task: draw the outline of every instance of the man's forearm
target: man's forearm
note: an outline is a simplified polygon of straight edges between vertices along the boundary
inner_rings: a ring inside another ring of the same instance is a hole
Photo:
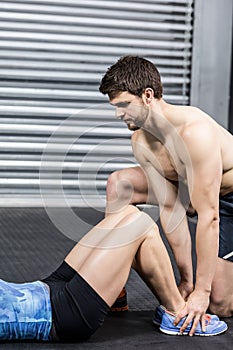
[[[219,228],[219,221],[211,218],[203,217],[204,218],[199,217],[196,232],[196,244],[197,264],[196,279],[196,283],[195,290],[202,290],[207,292],[211,292],[211,287],[216,267],[218,252]]]

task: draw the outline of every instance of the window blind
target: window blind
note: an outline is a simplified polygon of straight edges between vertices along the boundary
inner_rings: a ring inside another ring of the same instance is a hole
[[[79,206],[103,204],[107,178],[112,171],[135,165],[130,144],[130,133],[123,123],[114,120],[114,112],[108,105],[106,97],[101,95],[98,90],[100,80],[107,68],[123,55],[140,55],[150,60],[156,64],[161,74],[164,87],[164,97],[168,102],[185,105],[189,103],[192,42],[193,0],[185,0],[109,1],[89,0],[23,0],[13,1],[9,0],[0,2],[0,174],[0,205],[43,205],[43,195],[50,197],[53,205],[62,205],[61,194],[71,205]]]

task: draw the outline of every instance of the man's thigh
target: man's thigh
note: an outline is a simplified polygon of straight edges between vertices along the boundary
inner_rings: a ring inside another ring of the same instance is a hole
[[[212,290],[219,289],[220,287],[222,291],[225,290],[226,295],[227,295],[229,291],[229,294],[233,295],[233,262],[225,260],[221,258],[218,258],[217,261],[216,269],[213,281]]]

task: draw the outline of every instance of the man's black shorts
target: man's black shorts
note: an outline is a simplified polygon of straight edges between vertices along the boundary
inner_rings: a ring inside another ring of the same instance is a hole
[[[74,341],[82,341],[86,340],[103,324],[105,316],[109,310],[109,307],[106,303],[86,281],[71,267],[64,261],[59,268],[48,277],[42,280],[45,283],[49,286],[52,309],[53,324],[55,329],[57,340],[65,342]]]
[[[219,257],[220,257],[226,260],[231,261],[233,262],[233,192],[231,193],[230,193],[220,197],[219,204],[220,224],[219,247]]]

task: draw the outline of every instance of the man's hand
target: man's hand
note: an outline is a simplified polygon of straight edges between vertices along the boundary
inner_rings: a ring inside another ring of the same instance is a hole
[[[179,313],[174,322],[175,327],[181,320],[181,319],[187,315],[186,319],[182,326],[180,330],[181,333],[183,333],[189,324],[192,322],[192,327],[189,333],[190,336],[193,336],[196,329],[199,323],[200,322],[201,322],[202,330],[204,333],[206,330],[206,321],[205,314],[207,309],[209,305],[209,299],[210,293],[208,292],[202,291],[198,291],[194,290],[189,296],[187,301],[186,308]]]

